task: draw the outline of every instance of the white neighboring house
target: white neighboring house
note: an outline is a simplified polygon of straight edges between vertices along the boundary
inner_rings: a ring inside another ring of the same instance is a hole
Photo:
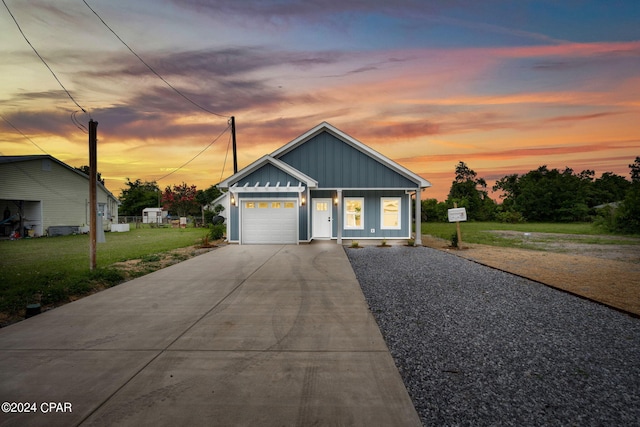
[[[32,236],[67,234],[87,229],[90,221],[89,196],[89,176],[48,155],[29,155],[27,156],[0,156],[0,209],[3,213],[3,222],[0,226],[0,236],[6,236],[16,231],[23,235],[25,228]],[[98,216],[102,218],[103,227],[108,230],[111,224],[118,224],[118,206],[120,201],[98,181],[97,192]]]
[[[143,213],[142,222],[144,223],[161,224],[165,223],[168,215],[168,211],[156,207],[152,208],[151,207],[143,209]]]
[[[229,209],[230,203],[229,192],[224,192],[224,193],[207,205],[205,209],[213,211],[217,205],[221,205],[224,209],[220,212],[216,214],[226,219],[227,220]]]

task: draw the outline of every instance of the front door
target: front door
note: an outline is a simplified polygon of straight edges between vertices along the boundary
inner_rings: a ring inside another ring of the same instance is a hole
[[[332,230],[332,207],[330,198],[314,198],[312,201],[313,206],[312,231],[312,237],[322,239],[322,238],[329,239],[331,238]]]

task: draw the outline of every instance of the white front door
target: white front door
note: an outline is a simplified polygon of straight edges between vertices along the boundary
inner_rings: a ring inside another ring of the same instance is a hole
[[[312,201],[313,206],[312,233],[312,238],[331,238],[332,230],[332,198],[314,198]]]

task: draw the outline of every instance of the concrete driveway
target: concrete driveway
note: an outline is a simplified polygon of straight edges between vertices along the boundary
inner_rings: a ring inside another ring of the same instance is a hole
[[[292,246],[227,246],[107,290],[0,330],[0,401],[14,403],[0,413],[0,425],[110,425],[229,425],[264,426],[313,425],[420,426],[420,421],[375,322],[342,247],[333,243]]]

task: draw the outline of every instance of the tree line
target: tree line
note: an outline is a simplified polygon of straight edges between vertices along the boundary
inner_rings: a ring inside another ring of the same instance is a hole
[[[139,179],[133,180],[126,178],[125,188],[121,190],[119,211],[119,215],[126,216],[141,216],[143,209],[151,207],[161,207],[168,211],[170,215],[178,217],[193,216],[198,216],[204,213],[205,222],[209,222],[218,212],[203,209],[223,193],[214,184],[205,190],[198,190],[196,186],[184,183],[166,187],[162,191],[155,181],[143,181]]]
[[[499,192],[500,204],[489,197],[486,180],[480,177],[462,161],[457,164],[455,170],[455,177],[446,201],[438,202],[435,198],[422,201],[422,221],[447,221],[447,211],[456,203],[458,207],[466,207],[468,220],[512,222],[560,222],[593,221],[611,231],[627,233],[640,233],[640,157],[636,157],[634,162],[630,165],[630,180],[624,177],[607,171],[596,179],[594,170],[587,170],[577,173],[568,167],[563,170],[550,169],[545,165],[521,175],[517,174],[508,175],[498,180],[492,188],[493,192]]]

